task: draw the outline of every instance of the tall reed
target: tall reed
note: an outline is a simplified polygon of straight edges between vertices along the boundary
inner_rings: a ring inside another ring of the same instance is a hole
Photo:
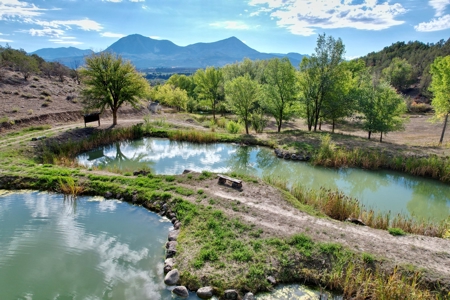
[[[185,141],[196,143],[212,143],[217,141],[218,139],[216,134],[212,132],[208,132],[193,130],[176,130],[168,133],[170,139],[172,140]]]

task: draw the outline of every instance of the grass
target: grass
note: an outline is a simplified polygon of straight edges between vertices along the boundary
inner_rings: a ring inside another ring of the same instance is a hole
[[[406,235],[405,231],[404,231],[400,228],[392,227],[394,228],[388,228],[388,231],[391,235],[396,236],[402,236]]]

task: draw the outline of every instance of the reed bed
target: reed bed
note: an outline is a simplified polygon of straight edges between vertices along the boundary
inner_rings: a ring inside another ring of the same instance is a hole
[[[218,141],[218,135],[213,132],[208,132],[193,130],[174,130],[176,131],[172,131],[168,132],[168,135],[169,139],[173,140],[182,141],[186,141],[196,143],[213,143]]]
[[[439,180],[445,182],[450,182],[450,159],[434,155],[427,157],[418,157],[390,156],[383,152],[362,150],[358,148],[350,150],[339,148],[332,141],[330,135],[323,135],[320,146],[312,159],[312,164],[335,168],[348,167],[355,167],[374,170],[381,168],[395,170],[417,176],[427,177]]]
[[[270,177],[264,177],[264,181],[270,184],[288,192],[298,200],[302,204],[310,206],[333,219],[344,221],[348,219],[358,219],[368,226],[373,228],[385,230],[392,227],[399,228],[408,233],[444,238],[450,229],[450,220],[444,221],[437,223],[430,220],[419,220],[403,215],[399,214],[392,218],[390,212],[376,212],[372,209],[368,209],[356,199],[347,196],[340,192],[322,188],[317,191],[306,189],[299,185],[288,187],[287,182]]]

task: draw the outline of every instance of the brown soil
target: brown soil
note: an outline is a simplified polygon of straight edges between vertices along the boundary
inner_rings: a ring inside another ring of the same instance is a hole
[[[427,277],[431,280],[440,281],[443,286],[450,288],[450,240],[412,235],[397,237],[391,236],[388,232],[322,218],[317,218],[297,210],[283,200],[282,194],[276,188],[263,184],[245,183],[241,192],[224,185],[218,185],[215,179],[207,181],[196,181],[197,188],[202,188],[207,194],[221,199],[219,204],[225,212],[262,228],[267,236],[286,236],[303,232],[316,241],[334,242],[342,244],[357,252],[365,252],[373,254],[380,258],[386,258],[389,263],[414,265],[427,271]],[[81,104],[66,99],[68,95],[77,95],[80,88],[71,82],[62,83],[40,77],[25,82],[10,71],[0,84],[0,118],[6,118],[10,121],[15,119],[15,124],[2,127],[5,134],[26,125],[19,120],[30,119],[29,110],[33,111],[33,116],[40,116],[26,124],[50,124],[52,128],[34,133],[30,133],[19,136],[2,134],[0,149],[4,147],[12,147],[16,144],[25,142],[33,145],[29,138],[38,135],[53,135],[67,138],[68,136],[82,138],[95,130],[108,128],[111,122],[107,115],[102,120],[102,125],[98,129],[96,123],[89,123],[86,130],[81,118]],[[383,143],[373,140],[368,143],[364,132],[347,125],[338,127],[337,132],[353,135],[361,138],[348,139],[343,134],[338,141],[346,145],[351,144],[355,147],[369,147],[389,149],[391,151],[410,151],[427,155],[433,153],[444,155],[449,155],[449,147],[436,147],[442,125],[429,124],[430,115],[411,116],[404,132],[388,134]],[[152,118],[164,118],[169,123],[205,129],[202,125],[192,120],[190,116],[182,114],[163,113]],[[119,126],[128,126],[142,121],[142,116],[149,112],[145,109],[132,111],[124,109],[119,116]],[[257,137],[279,140],[301,141],[309,137],[295,133],[282,135],[265,133]],[[48,107],[42,108],[45,99],[38,99],[43,90],[51,92],[52,101]],[[295,130],[306,128],[301,121],[286,123],[286,128]],[[231,204],[237,201],[245,208],[238,211],[231,209]],[[22,97],[26,92],[36,96],[29,98]],[[330,131],[329,125],[323,125],[322,130]],[[447,135],[446,143],[450,143],[450,139]],[[273,122],[270,129],[274,129]],[[68,132],[68,129],[76,129]]]

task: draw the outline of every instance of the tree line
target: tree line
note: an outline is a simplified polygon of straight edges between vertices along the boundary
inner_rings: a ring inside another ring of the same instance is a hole
[[[383,76],[375,76],[362,60],[345,61],[345,47],[342,40],[324,34],[318,36],[315,52],[309,57],[305,57],[296,69],[287,58],[275,58],[263,61],[246,59],[241,62],[227,65],[221,68],[210,67],[198,70],[191,76],[174,74],[165,84],[152,87],[151,98],[181,110],[193,111],[200,110],[209,110],[215,119],[218,112],[230,111],[236,114],[243,123],[248,134],[251,127],[260,132],[265,123],[264,116],[268,115],[274,118],[278,132],[282,129],[284,122],[294,117],[305,118],[309,131],[317,131],[323,122],[329,122],[334,130],[336,124],[346,118],[356,114],[361,117],[363,126],[370,138],[372,133],[384,134],[388,132],[401,129],[403,124],[401,116],[406,110],[405,101],[391,84],[396,73],[395,66],[388,66]]]

